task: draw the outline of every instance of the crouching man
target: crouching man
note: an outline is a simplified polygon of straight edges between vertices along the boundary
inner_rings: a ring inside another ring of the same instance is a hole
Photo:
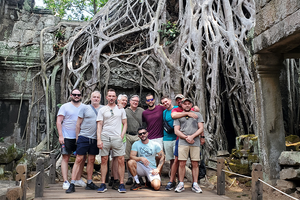
[[[163,151],[158,143],[148,139],[148,131],[144,128],[138,128],[138,136],[140,140],[133,143],[130,155],[130,159],[128,162],[128,166],[131,173],[134,178],[135,184],[129,189],[133,190],[137,190],[141,189],[141,185],[139,181],[138,176],[146,176],[151,183],[151,187],[155,190],[159,190],[161,185],[160,172],[164,163],[164,159],[165,157]],[[156,168],[156,161],[155,157],[157,153],[160,158],[159,163]]]

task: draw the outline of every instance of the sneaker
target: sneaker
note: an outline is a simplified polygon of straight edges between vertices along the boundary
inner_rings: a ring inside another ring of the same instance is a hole
[[[112,189],[117,190],[119,189],[120,181],[118,180],[114,180],[113,184],[112,185]]]
[[[126,185],[132,185],[133,183],[133,178],[131,177],[129,177],[126,183]]]
[[[118,190],[119,193],[126,193],[125,185],[124,184],[120,184]]]
[[[96,190],[100,188],[92,182],[89,184],[88,183],[85,189],[88,190]]]
[[[69,187],[66,191],[66,193],[71,193],[75,192],[75,186],[72,182]]]
[[[145,183],[142,177],[139,177],[140,184],[142,185],[146,184]],[[147,182],[147,179],[146,180]]]
[[[129,189],[135,191],[141,189],[142,187],[140,183],[138,184],[136,183]]]
[[[145,186],[147,188],[152,188],[151,183],[150,181],[146,181]]]
[[[86,187],[86,183],[81,179],[80,180],[76,180],[74,184],[76,186],[82,187]]]
[[[105,183],[103,183],[100,185],[100,189],[99,187],[97,191],[99,193],[103,193],[108,190],[107,189],[107,188]]]
[[[67,181],[63,183],[63,189],[66,190],[70,187],[70,183]]]
[[[176,183],[174,182],[168,182],[168,183],[165,188],[165,190],[169,190],[170,191],[174,189],[176,185]]]
[[[196,183],[192,185],[192,191],[196,192],[197,193],[202,193],[202,190],[197,183]]]
[[[107,185],[112,186],[113,184],[114,179],[110,179],[109,182],[109,184]]]
[[[181,192],[185,190],[184,185],[179,183],[176,188],[175,191],[176,192],[180,193]]]

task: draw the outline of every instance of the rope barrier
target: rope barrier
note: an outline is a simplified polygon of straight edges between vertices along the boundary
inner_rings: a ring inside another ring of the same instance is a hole
[[[247,176],[240,174],[229,171],[223,169],[221,170],[227,173],[228,173],[240,176],[245,178],[252,179],[252,177]]]
[[[260,179],[258,179],[258,180],[267,185],[273,189],[289,197],[293,199],[298,200],[298,199],[287,194],[278,189],[267,183]]]
[[[27,180],[28,181],[34,178],[41,173],[39,172],[41,171],[38,172],[33,176],[25,180]]]
[[[51,163],[45,170],[46,172],[49,168],[50,170],[50,168],[52,165]]]

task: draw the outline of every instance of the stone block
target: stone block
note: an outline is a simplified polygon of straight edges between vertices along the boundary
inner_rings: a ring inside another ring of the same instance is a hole
[[[276,183],[277,185],[277,187],[281,187],[286,188],[295,189],[296,187],[296,186],[295,182],[291,181],[289,181],[278,179]]]
[[[280,156],[278,160],[279,164],[282,165],[299,166],[300,162],[300,152],[290,151],[283,151]]]
[[[25,35],[24,33],[23,41],[21,42],[26,43],[31,43],[32,42],[35,35],[35,31],[31,30],[25,30]]]
[[[280,172],[280,179],[289,180],[300,180],[300,169],[288,168],[286,169],[282,169]]]
[[[229,153],[227,150],[223,150],[221,151],[217,151],[217,157],[229,157],[230,154]]]

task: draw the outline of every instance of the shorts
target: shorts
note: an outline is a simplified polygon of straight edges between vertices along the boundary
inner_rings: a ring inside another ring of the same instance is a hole
[[[110,159],[114,158],[115,157],[116,157],[113,152],[114,151],[110,150]],[[125,151],[126,149],[126,141],[125,143],[123,139],[123,147]],[[125,154],[125,156],[126,156],[126,155]]]
[[[159,179],[157,180],[161,181],[160,175],[159,174],[155,175],[152,175],[151,171],[154,170],[150,167],[147,167],[139,162],[137,162],[137,167],[136,172],[137,170],[137,175],[142,176],[147,176],[148,180],[151,182],[155,179]]]
[[[190,156],[191,161],[200,161],[200,147],[198,146],[191,146],[179,145],[178,148],[179,155],[178,156],[178,160],[187,160],[190,154]]]
[[[76,139],[72,139],[64,138],[64,140],[65,150],[61,149],[61,151],[63,155],[67,155],[71,154],[75,151],[76,151],[77,146],[76,143]]]
[[[179,140],[180,139],[176,140],[174,153],[175,154],[173,155],[178,157],[178,144]]]
[[[158,143],[160,146],[162,151],[163,149],[163,137],[160,138],[150,139],[151,140]]]
[[[95,139],[88,138],[83,136],[79,136],[77,142],[77,146],[76,153],[79,155],[86,155],[88,153],[90,155],[95,155],[99,154],[99,148],[97,146],[97,140]]]
[[[105,135],[101,135],[101,139],[103,143],[103,148],[100,152],[100,155],[103,156],[108,156],[109,154],[110,148],[112,151],[112,157],[123,156],[125,155],[125,149],[123,144],[123,140],[120,136],[118,137],[109,137]]]
[[[175,147],[176,140],[172,140],[174,141],[163,141],[165,155],[166,161],[172,160],[174,159],[174,155]]]
[[[141,139],[137,136],[139,135],[134,135],[126,134],[126,150],[125,159],[130,159],[130,154],[132,146],[134,142],[139,140]]]

